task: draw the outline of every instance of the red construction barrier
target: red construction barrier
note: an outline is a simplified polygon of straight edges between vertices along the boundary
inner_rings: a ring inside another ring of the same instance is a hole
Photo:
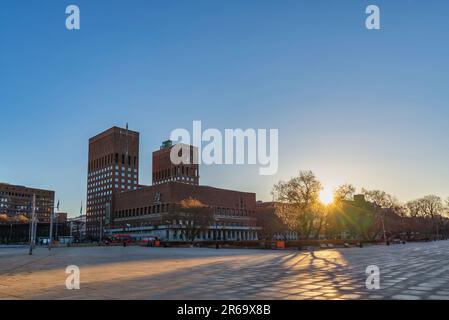
[[[279,249],[285,249],[285,241],[276,241],[276,248]]]

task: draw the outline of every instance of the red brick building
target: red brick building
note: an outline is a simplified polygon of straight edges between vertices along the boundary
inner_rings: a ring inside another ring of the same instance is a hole
[[[198,149],[192,146],[180,145],[172,145],[171,141],[165,141],[159,150],[153,152],[152,186],[143,186],[138,184],[139,146],[139,132],[113,127],[89,140],[88,181],[86,229],[87,238],[98,239],[107,234],[111,235],[124,232],[158,237],[164,240],[183,240],[183,232],[190,221],[175,219],[179,212],[179,203],[187,199],[194,199],[206,206],[213,217],[212,222],[197,236],[197,240],[244,240],[257,239],[259,228],[255,217],[256,203],[256,195],[253,193],[234,191],[199,185],[199,165],[194,161],[198,156]],[[183,160],[176,164],[171,161],[170,154],[173,148]],[[189,150],[188,156],[182,153],[181,146]]]
[[[178,157],[188,159],[185,163],[174,164],[171,160],[170,155],[175,146],[173,146],[170,140],[163,142],[160,150],[153,152],[152,173],[152,184],[155,185],[172,181],[180,182],[195,185],[199,185],[199,168],[198,161],[194,161],[194,159],[198,159],[198,149],[192,146],[184,145],[177,145],[179,146],[183,146],[190,151],[185,157],[182,156],[182,150],[173,150],[178,152]]]
[[[193,198],[208,206],[213,211],[214,222],[203,232],[198,236],[196,240],[257,240],[259,229],[255,215],[256,205],[256,194],[223,189],[206,186],[202,186],[176,182],[169,182],[158,185],[145,187],[138,190],[117,194],[115,198],[114,227],[111,231],[115,233],[131,232],[146,233],[167,240],[182,240],[183,222],[173,220],[173,214],[177,204],[186,199]]]
[[[23,216],[30,217],[32,208],[33,196],[35,194],[36,202],[35,208],[38,221],[41,223],[50,223],[50,216],[54,206],[54,202],[55,192],[50,190],[46,190],[2,183],[0,183],[0,214],[5,214],[10,218],[15,218],[19,216]]]
[[[139,152],[139,133],[134,131],[117,127],[113,127],[89,139],[88,167],[87,190],[86,219],[86,229],[87,237],[91,239],[96,239],[101,238],[106,228],[111,227],[111,214],[113,211],[113,198],[114,194],[125,191],[135,190],[138,188]]]
[[[288,227],[276,213],[275,202],[266,202],[258,201],[256,205],[256,213],[258,224],[261,228],[260,238],[264,240],[297,240],[298,237],[297,232],[291,230],[290,231]]]
[[[59,224],[63,224],[67,223],[68,219],[68,213],[64,212],[58,212],[56,215],[56,220],[54,222]]]

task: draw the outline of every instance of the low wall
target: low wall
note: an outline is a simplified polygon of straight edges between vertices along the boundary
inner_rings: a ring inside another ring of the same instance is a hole
[[[167,247],[189,247],[193,246],[198,247],[216,247],[218,243],[220,248],[246,248],[269,249],[275,249],[279,247],[279,241],[273,241],[249,240],[247,241],[197,241],[199,242],[191,241],[162,241],[160,246]],[[335,247],[360,246],[361,241],[355,240],[298,240],[296,241],[284,241],[284,247],[290,249],[305,249],[309,247],[319,248],[324,247],[326,248]],[[383,243],[378,241],[363,241],[361,245]]]

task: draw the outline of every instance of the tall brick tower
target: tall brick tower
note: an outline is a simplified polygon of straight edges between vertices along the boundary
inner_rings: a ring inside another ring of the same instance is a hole
[[[113,197],[115,193],[137,189],[138,185],[139,169],[139,133],[134,131],[117,127],[113,127],[89,139],[87,193],[86,216],[86,233],[88,238],[95,239],[99,239],[104,234],[104,230],[112,223],[111,219],[113,210]]]
[[[198,148],[191,146],[186,146],[190,148],[190,159],[189,163],[173,164],[170,158],[171,151],[174,146],[170,140],[168,140],[163,142],[163,143],[159,150],[153,152],[152,157],[153,161],[152,166],[152,183],[155,185],[173,181],[194,185],[199,185],[199,165],[193,163],[193,159],[198,159]]]

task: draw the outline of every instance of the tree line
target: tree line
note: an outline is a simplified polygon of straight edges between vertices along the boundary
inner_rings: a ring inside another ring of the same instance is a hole
[[[449,237],[449,198],[444,201],[441,197],[434,195],[427,195],[417,199],[402,203],[395,197],[382,190],[368,190],[363,187],[357,195],[356,188],[351,184],[345,184],[338,187],[334,190],[333,202],[327,206],[320,201],[322,185],[312,171],[300,171],[298,176],[294,177],[287,181],[281,181],[274,185],[272,192],[276,216],[283,222],[285,228],[295,231],[300,239],[318,239],[323,238],[330,239],[345,238],[365,240],[380,240],[389,241],[393,239],[411,240],[440,239]]]

